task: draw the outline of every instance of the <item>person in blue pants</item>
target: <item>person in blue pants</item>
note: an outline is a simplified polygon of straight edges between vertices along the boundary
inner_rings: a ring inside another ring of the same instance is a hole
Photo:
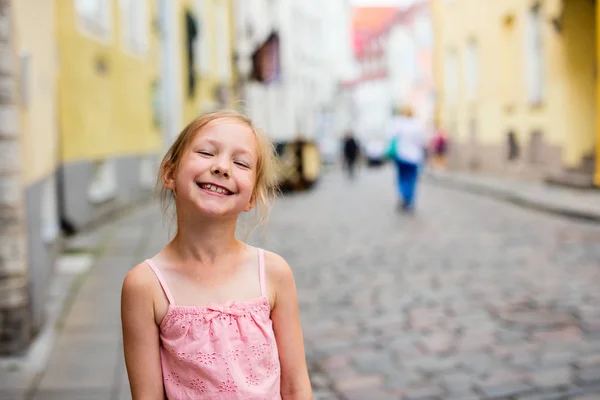
[[[419,165],[410,162],[406,162],[396,158],[395,162],[397,170],[398,191],[402,201],[399,208],[406,211],[410,211],[414,209],[414,204],[416,188],[419,172]]]
[[[392,139],[389,151],[391,159],[393,158],[397,171],[397,184],[400,200],[398,208],[403,211],[412,212],[415,206],[415,195],[417,187],[420,167],[424,160],[425,154],[425,132],[419,120],[415,118],[411,109],[407,107],[401,110],[390,122],[390,132]]]

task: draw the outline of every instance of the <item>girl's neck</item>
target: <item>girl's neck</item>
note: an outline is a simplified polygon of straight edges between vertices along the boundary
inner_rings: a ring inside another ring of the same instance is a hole
[[[176,252],[178,258],[184,263],[189,262],[206,264],[207,265],[215,264],[218,259],[225,255],[230,255],[240,250],[245,245],[235,238],[237,220],[202,219],[193,218],[195,219],[178,218],[178,230],[176,235],[170,244],[171,249]]]

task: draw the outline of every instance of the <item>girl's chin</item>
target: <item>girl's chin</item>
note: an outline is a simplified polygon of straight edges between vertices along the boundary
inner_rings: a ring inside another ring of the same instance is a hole
[[[239,209],[235,208],[218,206],[212,207],[209,205],[201,205],[201,206],[194,207],[193,215],[194,214],[199,217],[212,217],[216,218],[223,217],[236,217],[243,212],[243,209]]]

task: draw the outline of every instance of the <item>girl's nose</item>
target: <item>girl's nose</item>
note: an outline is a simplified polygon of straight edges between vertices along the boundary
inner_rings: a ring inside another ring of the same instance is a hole
[[[229,168],[225,167],[224,163],[218,162],[211,168],[211,173],[218,176],[222,176],[227,178],[230,177],[230,173]]]

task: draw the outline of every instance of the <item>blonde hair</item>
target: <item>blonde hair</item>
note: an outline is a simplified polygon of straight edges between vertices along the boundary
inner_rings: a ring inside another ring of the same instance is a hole
[[[169,209],[174,203],[174,194],[164,186],[164,179],[168,172],[173,173],[177,171],[182,157],[192,140],[205,126],[214,121],[222,119],[230,119],[250,128],[254,134],[257,142],[257,163],[255,171],[255,183],[252,198],[255,202],[256,218],[254,229],[266,220],[273,200],[279,192],[277,187],[274,149],[273,145],[267,136],[255,127],[251,120],[242,114],[232,110],[219,110],[214,112],[206,113],[196,118],[185,127],[166,153],[161,162],[157,179],[157,187],[159,191],[160,202],[164,212],[167,213]]]

